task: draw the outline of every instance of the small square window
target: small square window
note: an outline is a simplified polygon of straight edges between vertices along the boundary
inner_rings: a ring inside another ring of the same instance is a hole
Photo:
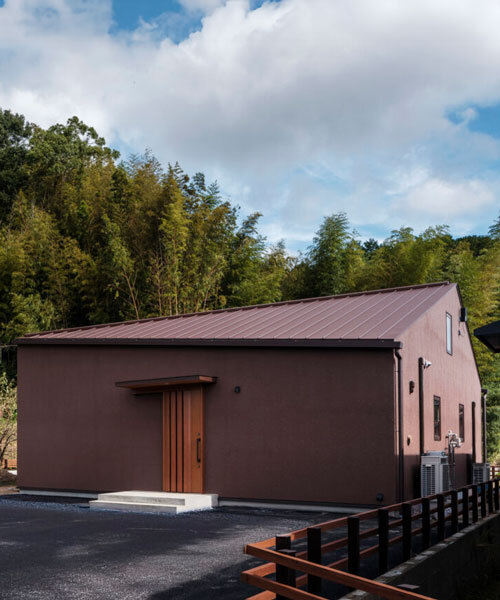
[[[452,316],[448,313],[446,313],[446,349],[448,354],[452,355]]]
[[[434,396],[434,441],[441,441],[441,401],[440,397]]]

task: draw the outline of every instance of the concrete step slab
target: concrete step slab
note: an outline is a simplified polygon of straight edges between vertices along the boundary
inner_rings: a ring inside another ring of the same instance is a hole
[[[141,494],[134,492],[120,492],[118,493],[113,493],[99,494],[97,499],[108,502],[127,502],[139,504],[141,503],[150,504],[155,504],[155,503],[181,506],[185,505],[185,498],[174,498],[161,493],[155,494]]]
[[[115,506],[117,510],[127,510],[140,511],[144,508],[144,512],[157,512],[176,513],[197,510],[204,510],[212,508],[218,505],[218,496],[211,494],[177,493],[165,492],[131,491],[122,491],[120,492],[112,492],[99,494],[96,500],[89,502],[90,508],[97,508],[113,510]]]
[[[93,510],[109,510],[113,511],[136,512],[158,513],[169,514],[177,514],[179,506],[174,505],[170,505],[155,503],[150,504],[146,503],[138,503],[111,501],[113,502],[98,500],[89,501],[89,508]]]

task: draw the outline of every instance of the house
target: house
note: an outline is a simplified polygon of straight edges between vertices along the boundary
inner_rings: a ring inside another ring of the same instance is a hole
[[[101,491],[135,490],[213,493],[226,502],[270,502],[333,505],[378,505],[419,496],[419,466],[422,453],[447,450],[447,431],[452,430],[463,440],[456,452],[456,484],[468,483],[470,463],[481,460],[481,387],[458,285],[445,282],[430,284],[69,329],[31,334],[17,340],[19,379],[19,487],[32,490]]]

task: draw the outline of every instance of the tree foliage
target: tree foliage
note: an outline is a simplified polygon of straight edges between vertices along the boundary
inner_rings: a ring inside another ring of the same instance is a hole
[[[26,123],[23,116],[0,110],[0,175],[10,184],[1,186],[0,241],[0,341],[5,344],[29,331],[197,311],[246,304],[271,302],[282,299],[282,283],[289,267],[289,258],[282,243],[270,249],[257,229],[259,214],[251,215],[240,222],[238,209],[222,198],[217,183],[207,184],[202,173],[189,177],[176,162],[164,170],[150,151],[118,163],[118,153],[110,149],[96,131],[75,117],[46,129]]]

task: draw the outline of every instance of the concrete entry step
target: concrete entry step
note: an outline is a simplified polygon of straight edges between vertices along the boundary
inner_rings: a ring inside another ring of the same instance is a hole
[[[131,503],[140,504],[164,504],[184,506],[186,502],[184,498],[171,497],[165,493],[156,492],[137,492],[132,491],[128,492],[122,492],[99,494],[96,501]]]
[[[137,503],[113,501],[107,501],[96,500],[88,502],[91,510],[110,510],[114,511],[137,512],[158,513],[177,514],[178,510],[178,506],[170,506],[157,503]]]
[[[204,510],[212,508],[218,505],[218,496],[213,494],[171,493],[167,492],[127,491],[98,494],[97,500],[89,501],[89,507],[92,509],[101,509],[140,512],[150,512],[176,514],[182,512],[197,510]]]

